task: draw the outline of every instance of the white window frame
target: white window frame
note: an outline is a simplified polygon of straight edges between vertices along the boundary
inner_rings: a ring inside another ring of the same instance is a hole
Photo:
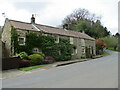
[[[85,46],[85,40],[83,39],[81,39],[81,46]]]
[[[70,37],[70,44],[73,44],[73,37]]]
[[[55,35],[55,43],[59,43],[59,36],[57,35]]]
[[[19,39],[22,38],[24,39],[24,43],[22,44],[19,43],[20,46],[21,45],[25,45],[26,38],[24,37],[18,37],[18,42],[19,42]]]
[[[49,35],[44,33],[44,34],[42,35],[47,36]]]
[[[76,55],[78,52],[78,50],[76,48],[75,51]]]

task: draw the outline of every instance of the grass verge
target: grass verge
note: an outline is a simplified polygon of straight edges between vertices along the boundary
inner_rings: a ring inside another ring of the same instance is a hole
[[[111,54],[107,52],[104,52],[102,55],[104,56],[109,55]]]
[[[48,64],[44,64],[46,65],[42,65],[32,66],[28,67],[20,68],[21,71],[28,71],[34,69],[35,69],[43,67],[48,66]]]
[[[116,50],[113,48],[108,48],[108,50],[116,51],[120,52],[120,50]]]

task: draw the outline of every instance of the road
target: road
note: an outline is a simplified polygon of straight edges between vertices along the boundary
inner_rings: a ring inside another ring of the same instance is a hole
[[[40,70],[40,69],[36,71],[37,70],[30,72],[30,71],[27,73],[18,77],[8,78],[10,79],[4,79],[2,83],[3,84],[3,88],[118,88],[118,52],[108,51],[112,54],[111,55],[105,56],[101,58],[89,60],[90,61],[81,62],[73,64],[57,67],[45,70]]]

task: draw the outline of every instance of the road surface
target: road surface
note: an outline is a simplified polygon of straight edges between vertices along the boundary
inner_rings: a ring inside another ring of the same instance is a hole
[[[2,83],[3,84],[3,88],[118,88],[118,52],[108,51],[112,54],[111,55],[105,56],[101,58],[89,60],[90,61],[81,62],[73,64],[57,67],[45,70],[36,70],[31,72],[29,71],[25,74],[20,76],[7,79],[4,79]]]

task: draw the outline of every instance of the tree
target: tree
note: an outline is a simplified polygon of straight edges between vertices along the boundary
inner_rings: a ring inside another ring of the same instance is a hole
[[[103,53],[103,49],[107,46],[104,40],[105,39],[99,38],[97,39],[96,40],[96,50],[97,54],[102,54]]]
[[[83,9],[79,8],[80,9],[75,9],[72,13],[65,18],[64,19],[62,23],[62,26],[67,26],[66,29],[71,30],[77,31],[80,32],[84,31],[84,32],[92,37],[97,38],[99,38],[110,35],[110,33],[107,29],[107,27],[104,27],[101,23],[100,19],[102,18],[95,15],[96,14],[91,14],[87,9]],[[99,32],[101,33],[98,33]]]
[[[108,48],[112,48],[116,49],[118,45],[118,38],[117,38],[114,36],[108,36],[104,38],[103,38],[106,43]]]
[[[71,15],[66,16],[62,22],[62,25],[67,24],[69,25],[69,29],[71,30],[75,30],[75,25],[81,21],[82,20],[96,21],[98,18],[95,14],[91,14],[87,9],[83,9],[80,8],[76,9],[70,14]]]
[[[120,34],[118,32],[117,34],[116,32],[115,37],[120,37]]]
[[[83,20],[81,21],[76,25],[76,29],[78,32],[82,32],[83,31],[90,36],[95,38],[99,38],[109,35],[106,27],[105,28],[102,26],[100,21],[98,19],[96,22],[92,22],[87,20]],[[99,32],[101,33],[98,33]]]

